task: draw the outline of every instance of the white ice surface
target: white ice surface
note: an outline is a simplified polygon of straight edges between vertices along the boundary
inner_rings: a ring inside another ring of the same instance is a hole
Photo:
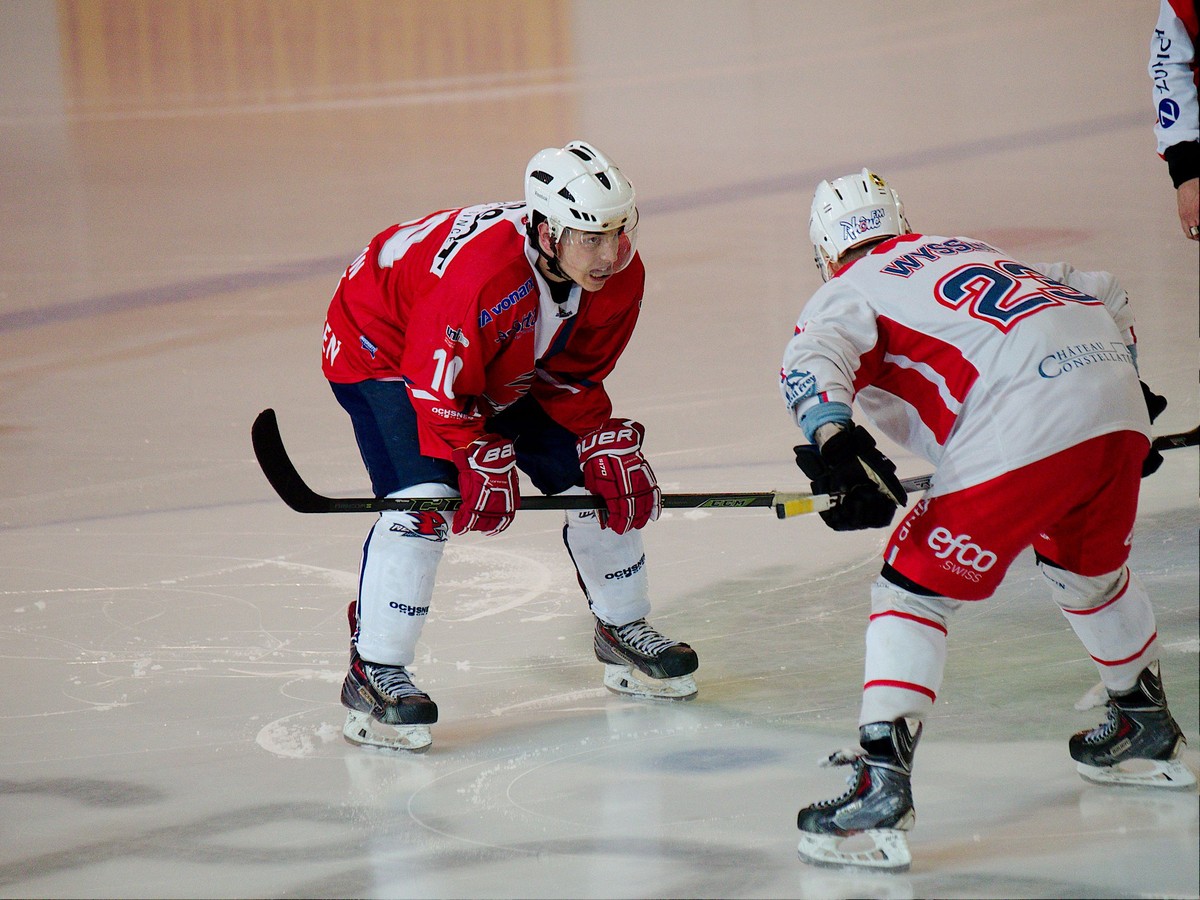
[[[779,522],[766,510],[667,514],[646,533],[657,626],[695,646],[702,660],[695,702],[659,705],[609,695],[590,649],[590,620],[561,543],[559,514],[526,512],[505,535],[450,545],[414,672],[442,708],[429,754],[393,755],[353,748],[340,738],[349,603],[369,516],[299,516],[274,498],[250,454],[249,423],[272,406],[299,469],[318,491],[349,496],[368,490],[348,424],[319,374],[323,310],[344,265],[385,225],[444,206],[519,197],[522,166],[535,150],[582,136],[614,155],[639,188],[648,288],[640,328],[610,385],[620,413],[644,421],[654,466],[666,490],[804,490],[789,449],[799,439],[776,394],[778,359],[800,306],[818,283],[805,234],[812,184],[868,164],[894,181],[916,226],[989,238],[1019,256],[1116,271],[1135,299],[1145,379],[1172,401],[1155,430],[1190,429],[1198,418],[1196,248],[1180,239],[1166,167],[1155,157],[1145,59],[1157,4],[1119,0],[969,3],[555,2],[504,5],[484,32],[452,4],[413,4],[411,27],[371,31],[395,4],[330,5],[287,17],[258,2],[114,4],[0,3],[0,878],[2,897],[925,897],[1197,897],[1197,795],[1091,787],[1076,775],[1065,738],[1097,721],[1095,670],[1024,557],[992,600],[965,608],[952,625],[946,683],[917,755],[913,870],[899,877],[809,869],[795,858],[795,810],[843,788],[816,760],[855,738],[865,615],[883,533],[833,535],[815,517]],[[1178,450],[1145,486],[1133,560],[1156,604],[1168,698],[1194,749],[1198,739],[1197,454]],[[510,18],[543,27],[514,52]],[[903,476],[926,466],[897,452]]]

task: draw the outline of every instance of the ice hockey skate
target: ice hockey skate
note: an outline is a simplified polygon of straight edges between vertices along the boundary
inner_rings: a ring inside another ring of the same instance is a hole
[[[1069,739],[1069,750],[1082,777],[1089,782],[1100,784],[1144,786],[1172,789],[1188,789],[1196,784],[1196,776],[1178,759],[1186,740],[1169,711],[1156,663],[1141,672],[1136,687],[1127,693],[1108,696],[1106,720],[1092,729],[1079,732]]]
[[[631,696],[655,699],[690,700],[697,694],[697,688],[692,674],[698,667],[698,657],[689,645],[666,638],[642,619],[620,626],[610,625],[597,618],[594,639],[596,658],[605,664],[604,684],[612,692]]]
[[[900,721],[873,723],[860,727],[861,750],[839,750],[821,762],[823,766],[848,765],[854,767],[847,780],[849,789],[837,798],[816,803],[800,810],[796,821],[801,834],[797,855],[806,863],[829,868],[852,867],[900,872],[909,870],[911,855],[905,833],[916,823],[910,782],[913,754],[921,729],[911,735],[906,720]]]
[[[405,667],[382,665],[366,662],[352,648],[350,669],[343,683],[341,699],[348,712],[342,735],[351,743],[388,749],[422,752],[428,749],[432,742],[429,726],[438,720],[437,705],[422,691],[414,685]]]

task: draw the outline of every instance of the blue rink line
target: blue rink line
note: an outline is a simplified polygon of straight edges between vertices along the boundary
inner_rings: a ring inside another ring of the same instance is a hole
[[[1078,123],[1050,126],[1002,136],[976,139],[933,149],[885,155],[821,169],[812,168],[778,176],[742,181],[721,187],[646,199],[639,204],[643,215],[667,215],[762,197],[797,192],[809,193],[821,179],[840,176],[865,165],[889,179],[894,172],[940,166],[1010,152],[1017,152],[1137,128],[1148,128],[1146,114],[1141,111],[1107,115]],[[280,265],[263,270],[208,277],[167,286],[123,292],[41,308],[0,313],[0,334],[152,306],[157,306],[261,287],[278,286],[324,274],[330,277],[330,289],[353,256],[353,250],[341,255]],[[1152,138],[1147,139],[1148,158],[1154,153]]]

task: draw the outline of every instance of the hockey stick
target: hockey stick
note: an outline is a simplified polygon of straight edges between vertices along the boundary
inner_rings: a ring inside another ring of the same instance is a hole
[[[1156,451],[1160,451],[1200,445],[1200,425],[1189,431],[1172,434],[1161,435],[1152,439],[1151,448]]]
[[[336,498],[318,494],[306,484],[290,460],[280,434],[274,409],[266,409],[259,414],[252,427],[252,440],[255,454],[267,480],[290,508],[301,513],[331,513],[399,511],[453,511],[461,505],[460,498]],[[781,510],[786,503],[790,515],[827,509],[834,498],[824,495],[770,491],[765,492],[695,493],[663,494],[662,507],[675,509],[774,508]],[[591,495],[559,495],[555,496],[522,496],[521,509],[548,510],[583,510],[601,508],[602,501]],[[919,491],[928,487],[928,477],[903,482],[906,491]]]
[[[387,510],[410,511],[453,511],[461,505],[460,498],[333,498],[316,493],[303,480],[291,461],[283,444],[274,410],[266,409],[259,414],[252,427],[252,440],[255,454],[267,480],[290,508],[301,513],[381,512]],[[774,508],[779,519],[828,509],[836,497],[829,495],[771,491],[766,492],[696,493],[664,494],[661,501],[664,508],[687,509],[743,508]],[[520,508],[547,510],[582,510],[599,508],[603,502],[591,495],[522,496]],[[900,482],[907,492],[922,491],[929,487],[931,476],[920,476]],[[1170,443],[1167,448],[1195,444],[1197,439],[1194,431],[1180,435],[1168,435],[1155,441],[1183,439],[1184,443]]]

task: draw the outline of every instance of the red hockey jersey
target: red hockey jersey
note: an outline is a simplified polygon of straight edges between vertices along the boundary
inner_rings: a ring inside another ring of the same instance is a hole
[[[330,304],[323,335],[323,373],[333,383],[352,383],[367,380],[404,380],[417,415],[422,454],[446,459],[484,433],[484,420],[531,392],[554,420],[579,436],[595,428],[611,415],[611,403],[603,384],[633,334],[644,286],[644,270],[639,256],[594,294],[573,285],[566,302],[556,303],[536,266],[537,255],[526,239],[525,203],[494,203],[437,212],[418,220],[393,226],[376,236],[346,271]]]

